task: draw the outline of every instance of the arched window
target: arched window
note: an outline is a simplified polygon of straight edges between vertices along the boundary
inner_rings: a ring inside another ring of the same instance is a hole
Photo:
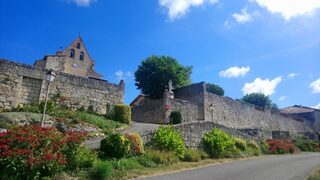
[[[84,60],[84,52],[82,51],[81,50],[79,60]]]
[[[81,46],[80,43],[77,43],[77,49],[80,49]]]
[[[70,52],[70,57],[73,58],[74,58],[75,54],[75,50],[73,49],[71,49]]]

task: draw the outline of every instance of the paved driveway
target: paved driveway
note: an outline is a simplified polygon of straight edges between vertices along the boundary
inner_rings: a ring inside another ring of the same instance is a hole
[[[320,165],[320,153],[304,153],[296,155],[286,155],[278,157],[273,156],[256,159],[239,161],[230,163],[220,164],[197,169],[163,175],[144,178],[144,180],[302,180],[315,168]]]

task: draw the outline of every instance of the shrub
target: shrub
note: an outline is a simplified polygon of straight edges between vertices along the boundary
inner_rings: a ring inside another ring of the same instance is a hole
[[[173,111],[172,113],[171,111],[170,118],[170,124],[180,124],[182,121],[182,117],[180,112],[178,111]]]
[[[275,154],[294,153],[293,152],[295,151],[295,147],[293,143],[292,142],[288,140],[276,139],[268,139],[267,142],[269,146],[269,152]]]
[[[268,143],[264,140],[260,140],[259,142],[259,146],[262,153],[265,154],[269,153],[268,149],[269,149]]]
[[[134,155],[140,155],[144,153],[143,143],[141,138],[139,134],[133,133],[128,133],[124,135],[126,136],[125,137],[130,141],[131,149],[131,153]]]
[[[94,167],[90,170],[89,175],[92,179],[98,180],[102,180],[109,179],[111,177],[112,173],[112,166],[110,162],[106,161],[97,161],[99,162],[95,163]]]
[[[293,141],[296,146],[302,151],[317,152],[319,152],[320,150],[320,148],[319,143],[318,143],[315,141],[313,141],[307,137],[303,136],[298,136],[296,137],[295,137]]]
[[[189,162],[199,162],[202,158],[202,152],[200,150],[194,149],[187,149],[185,152],[183,160]]]
[[[137,155],[137,160],[142,166],[147,167],[154,167],[158,166],[152,159],[151,157],[145,154],[146,155],[138,156]]]
[[[151,159],[154,163],[161,165],[169,165],[175,163],[179,161],[179,159],[174,152],[170,151],[151,150],[149,150],[147,151],[146,152],[146,156]]]
[[[246,142],[242,139],[238,138],[234,138],[235,146],[236,148],[242,151],[246,150]]]
[[[119,104],[114,106],[114,116],[115,120],[123,123],[130,124],[131,120],[131,110],[130,106],[128,106],[123,104]]]
[[[230,151],[235,148],[235,144],[233,138],[228,134],[221,130],[217,128],[214,128],[212,131],[208,132],[204,135],[203,141],[204,143],[204,147],[207,153],[212,157],[220,157],[224,154],[226,154]]]
[[[153,142],[155,147],[160,150],[173,151],[178,157],[183,158],[185,149],[185,145],[184,141],[179,133],[174,130],[172,126],[161,126],[155,133],[152,139]]]
[[[47,176],[51,176],[74,164],[74,159],[70,155],[77,151],[81,143],[84,139],[84,133],[72,132],[62,133],[55,129],[51,128],[42,128],[39,126],[20,126],[9,130],[5,133],[0,133],[0,173],[3,178],[12,179],[35,179]]]
[[[88,168],[92,167],[97,160],[97,155],[93,152],[88,149],[89,148],[84,147],[80,147],[77,152],[77,157],[76,155],[77,166],[80,168]]]
[[[100,149],[103,158],[120,158],[124,157],[128,155],[130,150],[130,142],[125,136],[118,134],[111,134],[101,141],[101,144]]]
[[[259,146],[255,141],[251,140],[247,142],[247,151],[249,155],[260,155],[261,153],[260,147]]]

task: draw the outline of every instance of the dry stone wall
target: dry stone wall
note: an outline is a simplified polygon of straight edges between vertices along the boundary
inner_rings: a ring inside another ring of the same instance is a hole
[[[253,105],[238,101],[232,100],[231,98],[218,96],[210,93],[206,93],[206,97],[205,108],[206,109],[205,118],[207,121],[211,121],[217,124],[220,124],[231,128],[240,129],[259,129],[267,131],[287,131],[293,134],[302,133],[306,131],[312,131],[312,129],[306,126],[303,121],[300,121],[292,118],[286,117],[276,113],[274,113],[267,109],[258,109]]]
[[[124,89],[124,82],[117,84],[108,83],[107,81],[87,78],[80,77],[59,72],[57,72],[57,76],[54,81],[50,85],[50,90],[49,97],[51,97],[58,93],[65,98],[64,105],[72,109],[77,109],[83,106],[83,107],[88,108],[89,106],[93,106],[96,112],[103,114],[107,112],[107,108],[116,104],[123,103]],[[0,59],[0,110],[15,107],[20,103],[27,104],[34,102],[39,102],[45,98],[45,92],[47,87],[46,74],[48,70],[42,69],[39,67],[22,64]]]
[[[150,99],[145,98],[140,104],[132,107],[132,120],[134,121],[146,123],[153,123],[160,124],[165,123],[165,111],[163,101],[163,99],[152,100]]]

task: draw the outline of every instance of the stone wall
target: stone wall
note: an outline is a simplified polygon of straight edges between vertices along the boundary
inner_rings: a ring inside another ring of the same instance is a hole
[[[306,126],[302,120],[298,120],[280,115],[281,114],[274,113],[267,109],[258,109],[253,105],[239,101],[236,101],[230,98],[218,96],[214,94],[210,93],[206,93],[205,104],[205,118],[207,121],[211,121],[217,124],[223,125],[231,128],[240,129],[259,129],[267,131],[287,131],[293,134],[302,133],[306,131],[311,131],[313,130]]]
[[[172,106],[171,107],[168,111],[169,116],[172,111],[178,111],[180,112],[182,117],[182,121],[183,123],[187,122],[191,122],[197,119],[198,107],[198,106],[190,102],[182,100],[176,99],[168,99],[168,103]]]
[[[56,72],[57,76],[50,86],[50,90],[49,97],[51,97],[58,93],[65,98],[64,105],[72,109],[77,109],[83,106],[87,109],[90,105],[95,108],[96,112],[103,114],[107,112],[107,107],[117,104],[123,103],[124,89],[124,83],[116,84],[107,83],[107,81],[87,78],[80,77],[59,72]],[[45,93],[47,86],[46,75],[47,71],[39,67],[17,63],[0,59],[0,110],[15,107],[20,103],[24,103],[28,104],[32,102],[39,102],[45,98]],[[41,93],[37,96],[37,92]]]
[[[165,111],[163,99],[152,100],[150,99],[145,98],[140,104],[132,107],[132,120],[134,121],[148,123],[153,123],[160,124],[165,123]]]
[[[204,105],[205,99],[204,100],[205,88],[205,83],[203,82],[195,84],[194,84],[180,88],[174,90],[174,95],[175,99],[179,99],[184,100],[191,102],[196,105],[197,105],[197,120],[204,120],[205,116],[204,113],[205,113],[204,109]]]

